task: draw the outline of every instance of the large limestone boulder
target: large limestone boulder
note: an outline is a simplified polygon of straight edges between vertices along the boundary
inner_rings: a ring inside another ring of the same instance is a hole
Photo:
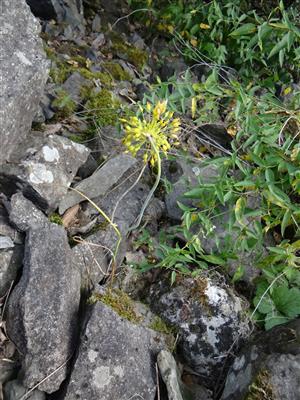
[[[42,41],[39,37],[40,29],[39,23],[32,14],[29,7],[24,0],[1,0],[0,31],[0,45],[1,51],[0,74],[1,87],[0,96],[0,165],[8,160],[16,147],[27,135],[31,127],[32,121],[37,110],[39,102],[48,74],[48,68],[49,64],[45,56],[43,49]]]

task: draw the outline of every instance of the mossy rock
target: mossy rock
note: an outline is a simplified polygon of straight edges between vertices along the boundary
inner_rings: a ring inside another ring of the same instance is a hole
[[[77,71],[85,78],[92,81],[95,80],[99,80],[103,86],[104,86],[107,88],[111,88],[113,83],[113,79],[111,75],[109,73],[103,72],[93,72],[86,68],[79,68]],[[86,98],[89,96],[85,96]]]
[[[134,65],[138,70],[142,70],[144,66],[148,60],[148,56],[147,52],[137,48],[121,39],[117,34],[111,33],[111,37],[112,45],[111,50],[117,54],[121,58],[125,59]]]
[[[93,118],[96,124],[101,126],[114,125],[118,122],[118,114],[120,110],[121,103],[115,99],[113,95],[108,89],[103,89],[98,92],[94,92],[90,94],[89,100],[86,102],[85,107],[87,114],[87,116]]]
[[[125,80],[130,80],[131,78],[130,74],[123,69],[122,66],[115,62],[106,62],[102,64],[103,69],[109,73],[113,78],[120,81]]]

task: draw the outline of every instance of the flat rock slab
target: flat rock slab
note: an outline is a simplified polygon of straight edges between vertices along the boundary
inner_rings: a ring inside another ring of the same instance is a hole
[[[28,231],[26,237],[23,275],[11,294],[8,305],[7,326],[8,333],[22,355],[23,383],[27,388],[31,388],[38,383],[68,360],[74,349],[74,340],[76,336],[77,322],[77,315],[80,298],[80,273],[74,266],[72,262],[72,254],[68,242],[67,235],[63,227],[48,222],[43,226],[39,226]],[[67,369],[66,364],[56,373],[39,386],[40,390],[50,393],[59,389],[60,385],[65,378]]]
[[[165,346],[160,341],[161,336],[156,332],[138,325],[133,324],[127,320],[122,318],[109,307],[98,301],[94,307],[82,338],[77,359],[74,366],[64,400],[127,400],[137,398],[145,400],[154,400],[156,392],[155,361],[157,353]]]
[[[42,40],[39,36],[40,30],[40,24],[31,13],[30,9],[24,0],[1,0],[0,31],[0,38],[1,58],[0,69],[1,87],[0,98],[0,165],[8,160],[11,155],[18,144],[24,140],[30,129],[34,117],[37,111],[39,102],[48,76],[48,70],[49,64],[43,50]]]
[[[67,191],[80,166],[84,164],[88,157],[90,150],[84,146],[76,143],[66,138],[56,135],[48,135],[50,136],[38,138],[34,143],[31,148],[27,149],[26,154],[17,165],[11,165],[3,166],[0,172],[0,184],[5,178],[9,181],[17,181],[19,186],[27,197],[40,207],[43,211],[50,212],[56,209],[60,201]]]
[[[137,160],[129,155],[125,154],[121,154],[109,160],[99,169],[93,174],[79,183],[75,188],[90,199],[95,199],[96,197],[103,196],[118,183],[127,172],[131,168],[137,163]],[[73,191],[67,193],[60,203],[59,208],[60,214],[63,214],[66,210],[74,205],[86,200],[85,198],[78,193]]]

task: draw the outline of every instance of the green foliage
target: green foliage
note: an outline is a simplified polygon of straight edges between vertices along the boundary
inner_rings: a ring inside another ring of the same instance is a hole
[[[52,106],[57,109],[59,116],[64,117],[66,117],[74,113],[76,109],[76,104],[71,97],[65,90],[61,89],[57,89],[56,94],[57,97],[55,99],[52,103]]]
[[[120,102],[114,98],[113,94],[107,89],[103,89],[98,92],[94,91],[90,93],[89,98],[85,105],[86,114],[86,118],[92,118],[95,123],[95,125],[99,126],[114,125],[118,122],[118,113],[120,109]]]
[[[231,70],[226,67],[234,68],[239,75],[250,80],[255,76],[259,76],[261,80],[271,78],[268,83],[273,85],[277,82],[287,82],[299,75],[300,53],[300,37],[299,20],[297,20],[297,11],[292,8],[286,10],[282,2],[267,16],[258,15],[257,11],[249,8],[250,2],[235,0],[225,0],[221,1],[215,0],[209,2],[192,0],[187,2],[178,1],[168,2],[139,0],[130,2],[133,8],[143,8],[149,6],[149,13],[140,14],[136,13],[136,17],[143,18],[145,23],[154,26],[160,30],[178,38],[181,43],[184,39],[187,45],[184,51],[187,57],[207,65],[227,65],[224,69]]]
[[[63,225],[63,221],[61,216],[59,214],[55,213],[53,213],[53,214],[49,216],[49,221],[56,224],[61,225]]]
[[[261,271],[261,277],[255,281],[256,287],[253,316],[268,329],[300,315],[300,274],[299,270],[300,232],[300,148],[299,140],[300,120],[300,91],[295,89],[293,83],[299,79],[300,41],[299,21],[293,8],[286,10],[282,2],[266,16],[261,15],[255,10],[250,10],[247,2],[225,1],[199,1],[182,2],[130,1],[134,7],[149,6],[149,13],[136,13],[137,18],[143,18],[158,29],[172,35],[182,47],[187,59],[198,62],[206,68],[205,76],[197,83],[188,70],[183,77],[173,77],[167,82],[162,82],[158,79],[144,99],[143,104],[167,101],[169,109],[186,119],[186,131],[201,132],[201,125],[205,123],[223,123],[231,137],[230,150],[219,146],[214,155],[201,160],[201,166],[211,166],[218,173],[208,182],[202,180],[184,196],[195,201],[196,206],[192,208],[179,204],[183,212],[182,226],[176,228],[185,237],[186,245],[178,243],[173,236],[166,238],[160,237],[159,244],[153,247],[152,255],[145,265],[141,266],[142,270],[157,267],[170,269],[172,283],[178,273],[197,275],[201,269],[214,265],[225,267],[233,260],[238,260],[241,253],[253,254],[253,261]],[[215,240],[217,250],[206,255],[202,248],[201,237]],[[269,248],[266,256],[263,248],[268,234],[276,235],[278,246]],[[221,218],[224,223],[223,229],[226,235],[219,240],[214,231]],[[233,276],[233,282],[241,279],[246,266],[240,265]]]

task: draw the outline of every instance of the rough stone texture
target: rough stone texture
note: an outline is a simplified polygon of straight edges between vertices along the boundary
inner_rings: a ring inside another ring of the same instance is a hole
[[[20,281],[13,291],[9,299],[7,321],[7,328],[9,336],[13,341],[22,355],[22,362],[24,378],[23,382],[24,386],[31,388],[64,363],[70,356],[74,349],[74,338],[76,334],[77,322],[77,315],[80,297],[80,272],[73,266],[72,255],[65,230],[60,226],[48,223],[47,224],[28,230],[26,239],[23,274]],[[66,365],[54,375],[39,386],[40,390],[50,393],[56,391],[66,376]]]
[[[84,29],[83,6],[81,0],[26,0],[30,7],[34,15],[43,19],[48,20],[55,19],[59,22],[64,22],[70,25],[72,28],[76,28],[83,33]]]
[[[80,182],[76,187],[76,189],[86,195],[90,199],[94,199],[100,196],[103,196],[119,182],[129,170],[131,168],[137,163],[136,159],[126,154],[121,154],[107,161],[104,165],[88,178]],[[83,196],[73,191],[66,194],[66,195],[62,200],[59,206],[59,210],[60,214],[64,213],[66,210],[74,205],[86,200]]]
[[[211,394],[209,390],[201,386],[197,385],[190,385],[188,386],[182,382],[181,375],[179,369],[173,356],[169,351],[163,350],[159,353],[157,358],[157,362],[160,373],[163,380],[166,386],[168,394],[168,400],[212,400]]]
[[[278,326],[266,332],[261,333],[244,349],[241,352],[235,360],[228,374],[224,391],[222,395],[222,400],[243,400],[250,392],[256,399],[263,392],[267,394],[267,398],[285,400],[296,400],[300,399],[300,318],[285,325]]]
[[[216,177],[217,171],[213,166],[202,167],[197,164],[189,164],[181,160],[178,161],[166,162],[164,166],[164,176],[171,182],[172,186],[171,190],[165,195],[165,200],[168,217],[180,222],[183,212],[178,206],[177,202],[180,202],[187,206],[194,207],[196,202],[190,199],[183,197],[185,193],[198,183],[198,176],[204,182],[208,182]]]
[[[85,242],[74,247],[72,251],[82,273],[82,278],[83,286],[95,285],[100,282],[107,272],[111,264],[112,254],[115,251],[118,237],[114,229],[102,218],[94,207],[89,204],[88,207],[91,218],[97,217],[100,224],[99,229],[94,233],[87,237]],[[116,267],[121,263],[125,255],[127,246],[126,236],[129,228],[134,222],[139,214],[143,203],[149,191],[148,187],[140,183],[130,190],[119,203],[114,215],[114,221],[117,225],[120,231],[122,238],[118,253],[116,257]],[[134,182],[138,174],[138,172],[130,178],[126,180],[113,190],[109,192],[106,196],[94,199],[94,201],[107,215],[112,216],[118,200],[130,187]]]
[[[130,322],[122,318],[109,307],[98,301],[94,307],[82,337],[78,356],[74,366],[64,400],[110,400],[114,399],[126,400],[140,397],[145,400],[154,400],[156,391],[155,364],[155,358],[157,354],[164,346],[158,333]]]
[[[35,207],[31,201],[24,197],[22,193],[18,192],[11,197],[9,217],[11,223],[20,231],[24,232],[31,228],[35,226],[43,225],[46,223],[47,219],[45,215],[42,211]]]
[[[76,72],[74,72],[74,73],[70,75],[70,77],[66,80],[62,86],[62,89],[66,91],[70,96],[73,101],[77,104],[79,104],[81,100],[81,94],[80,96],[82,86],[86,85],[88,86],[89,85],[89,81],[83,77],[80,73]]]
[[[33,118],[36,113],[41,95],[48,75],[48,63],[43,50],[42,41],[39,37],[40,30],[40,26],[37,20],[32,15],[28,6],[24,0],[1,0],[0,29],[0,45],[1,51],[0,74],[1,85],[0,98],[0,165],[8,160],[18,143],[22,142],[30,130]]]
[[[9,224],[8,217],[5,210],[0,206],[0,297],[4,296],[10,287],[12,282],[16,280],[18,272],[22,264],[23,255],[23,251],[22,240],[20,236]]]
[[[4,182],[3,189],[8,194],[12,194],[17,188],[9,189],[9,184],[5,186],[5,178],[8,183],[11,181],[15,182],[17,187],[21,188],[25,196],[35,203],[46,212],[50,212],[56,209],[59,202],[67,191],[77,171],[81,165],[85,163],[90,151],[84,146],[71,141],[69,139],[56,135],[50,135],[46,137],[36,137],[30,148],[27,150],[26,154],[17,165],[4,166],[0,172],[0,181]],[[8,193],[10,189],[12,193]]]
[[[214,280],[204,277],[199,279],[185,278],[180,279],[177,285],[170,287],[169,279],[160,281],[151,287],[150,300],[152,309],[166,321],[177,328],[179,333],[178,354],[183,363],[189,367],[201,377],[204,386],[213,387],[220,376],[223,367],[225,367],[226,357],[236,341],[249,335],[250,329],[244,313],[242,300],[235,295],[231,289],[219,279]]]
[[[18,400],[22,398],[28,390],[27,388],[22,385],[22,383],[17,380],[14,380],[7,383],[4,388],[5,400]],[[45,393],[44,393],[36,389],[30,395],[26,396],[26,400],[46,400]]]

